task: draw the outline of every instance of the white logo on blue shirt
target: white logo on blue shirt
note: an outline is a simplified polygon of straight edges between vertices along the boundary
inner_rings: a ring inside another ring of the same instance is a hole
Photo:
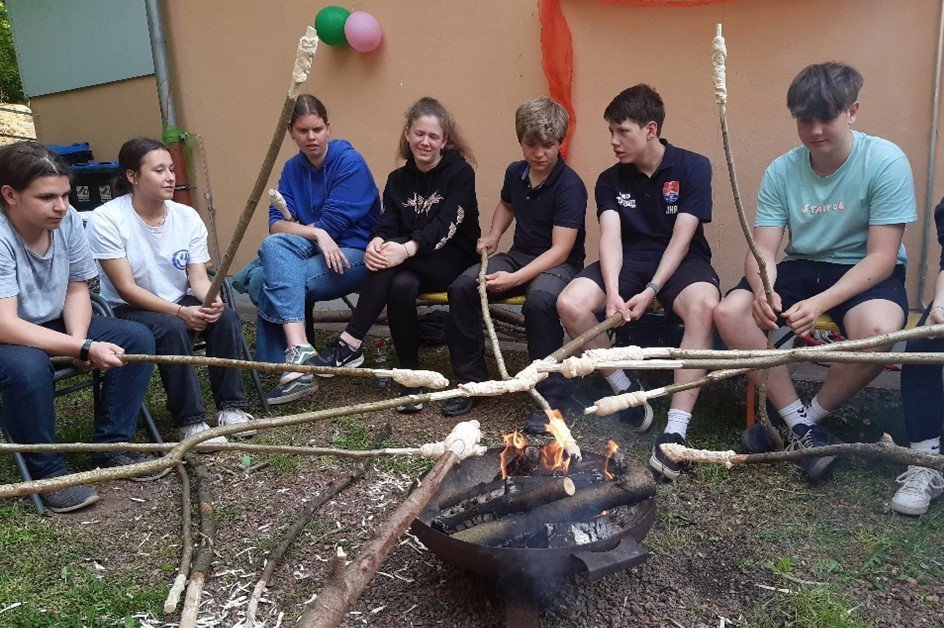
[[[631,208],[636,208],[636,200],[632,198],[631,193],[618,193],[616,198],[616,202],[621,206]]]
[[[186,249],[182,249],[175,252],[172,256],[171,260],[175,268],[179,270],[186,270],[190,257],[189,251]]]

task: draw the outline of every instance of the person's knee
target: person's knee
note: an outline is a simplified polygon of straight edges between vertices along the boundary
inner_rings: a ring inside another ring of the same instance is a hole
[[[282,257],[296,255],[297,248],[289,236],[291,234],[277,233],[268,236],[264,239],[258,253],[264,265]]]
[[[470,276],[462,274],[457,277],[448,288],[448,294],[450,302],[458,300],[467,300],[473,296],[477,290],[477,283],[476,279]]]
[[[586,314],[587,310],[586,303],[577,290],[569,289],[565,289],[558,297],[556,301],[556,306],[559,317],[564,323],[577,319]]]
[[[713,326],[714,315],[719,305],[719,300],[717,296],[713,295],[705,295],[705,297],[694,299],[685,304],[685,309],[679,314],[686,326],[696,326],[704,328]]]
[[[388,303],[395,304],[415,304],[416,297],[419,295],[419,282],[415,276],[411,273],[401,272],[394,277],[391,283],[388,298]]]
[[[23,347],[23,350],[18,352],[16,362],[13,368],[4,369],[4,385],[16,390],[18,394],[25,394],[29,395],[38,394],[44,391],[51,392],[53,388],[54,369],[48,355],[43,351],[29,347]]]
[[[522,312],[526,318],[532,315],[536,315],[540,316],[550,313],[556,314],[557,310],[558,295],[553,293],[540,290],[534,290],[529,292],[522,308]]]
[[[713,309],[713,319],[716,326],[720,333],[724,334],[726,330],[732,327],[738,327],[744,324],[744,318],[750,314],[749,308],[745,308],[743,300],[738,298],[734,292],[716,304]]]

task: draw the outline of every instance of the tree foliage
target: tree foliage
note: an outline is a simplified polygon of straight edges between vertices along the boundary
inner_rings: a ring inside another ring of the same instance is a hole
[[[26,99],[22,85],[6,4],[0,1],[0,101],[11,103],[25,103]]]

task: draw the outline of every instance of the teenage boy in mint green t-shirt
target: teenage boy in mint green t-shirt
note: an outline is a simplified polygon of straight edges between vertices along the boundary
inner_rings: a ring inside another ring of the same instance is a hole
[[[851,131],[859,109],[858,95],[863,77],[852,67],[832,62],[808,66],[794,79],[787,93],[787,105],[795,120],[802,145],[777,158],[766,171],[758,197],[754,235],[773,284],[773,310],[768,306],[754,256],[746,256],[744,277],[715,310],[715,323],[724,342],[733,349],[764,348],[766,331],[786,325],[798,336],[810,332],[820,314],[829,314],[847,338],[855,339],[895,331],[903,326],[908,306],[904,287],[906,254],[901,243],[906,224],[917,219],[913,182],[908,160],[899,148],[886,140]],[[877,376],[882,365],[834,364],[808,406],[800,400],[785,366],[770,369],[767,387],[768,399],[786,423],[786,441],[801,449],[838,442],[817,422]],[[769,451],[774,446],[761,425],[746,429],[741,441],[748,451]],[[811,457],[800,464],[814,482],[826,473],[836,457]],[[786,229],[790,229],[785,260],[774,264]],[[754,371],[750,376],[758,383],[762,372]]]

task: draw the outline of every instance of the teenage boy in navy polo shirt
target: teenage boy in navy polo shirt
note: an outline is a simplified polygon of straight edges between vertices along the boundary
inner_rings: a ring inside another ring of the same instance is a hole
[[[713,339],[712,313],[719,300],[718,276],[710,264],[710,249],[703,232],[703,223],[711,221],[711,165],[706,157],[674,146],[660,138],[664,117],[664,104],[658,93],[649,86],[640,84],[625,90],[613,99],[603,113],[610,131],[610,144],[619,163],[600,174],[595,191],[600,228],[600,262],[588,266],[564,291],[558,299],[558,311],[569,336],[573,338],[593,327],[604,310],[607,317],[619,311],[625,323],[640,319],[656,296],[669,316],[681,318],[685,327],[681,347],[693,349],[711,348]],[[681,468],[664,457],[658,446],[663,443],[684,443],[687,429],[698,394],[698,388],[673,394],[665,431],[657,440],[649,465],[668,479],[677,478]],[[621,411],[621,418],[643,433],[652,423],[652,407],[646,405]],[[642,389],[638,381],[621,370],[602,371],[616,394]],[[675,383],[686,383],[704,375],[704,370],[675,370]],[[586,343],[585,349],[609,347],[608,338],[603,334]]]
[[[525,160],[514,162],[507,168],[500,197],[488,234],[478,240],[476,251],[494,253],[501,236],[516,221],[513,244],[510,252],[491,256],[487,266],[486,287],[492,300],[525,295],[524,314],[529,355],[533,359],[545,358],[563,345],[563,332],[556,310],[557,297],[582,268],[584,258],[585,222],[587,191],[581,179],[560,157],[559,152],[569,121],[568,113],[557,103],[547,98],[537,98],[525,102],[516,110],[515,127]],[[453,371],[460,382],[486,380],[482,316],[477,289],[480,264],[476,264],[459,276],[449,288],[450,312],[447,337]],[[562,388],[563,378],[558,374],[539,383],[537,388],[553,407],[560,407],[561,399],[554,394]],[[441,412],[449,417],[469,413],[475,403],[472,397],[448,400]],[[536,411],[525,425],[528,432],[543,433],[547,419],[543,412]]]
[[[908,305],[904,284],[906,256],[902,241],[905,224],[917,220],[912,172],[905,154],[892,142],[851,130],[859,108],[858,94],[864,79],[853,67],[831,62],[808,66],[798,74],[788,89],[787,102],[802,144],[776,159],[767,168],[759,193],[753,233],[773,286],[773,310],[768,306],[755,260],[749,253],[745,261],[745,277],[725,298],[715,312],[719,334],[732,349],[763,348],[766,331],[786,325],[798,336],[810,332],[820,314],[829,313],[847,338],[856,339],[899,330],[904,323]],[[882,365],[860,364],[833,364],[808,407],[799,398],[786,367],[771,368],[768,373],[767,397],[787,425],[784,440],[793,448],[803,449],[836,443],[836,439],[817,422],[880,373]],[[746,430],[741,442],[749,451],[768,451],[774,447],[762,426]],[[832,456],[807,458],[800,464],[812,482],[822,478],[836,458]],[[785,260],[774,264],[786,231],[790,229]],[[756,370],[749,375],[757,381],[762,372]]]

